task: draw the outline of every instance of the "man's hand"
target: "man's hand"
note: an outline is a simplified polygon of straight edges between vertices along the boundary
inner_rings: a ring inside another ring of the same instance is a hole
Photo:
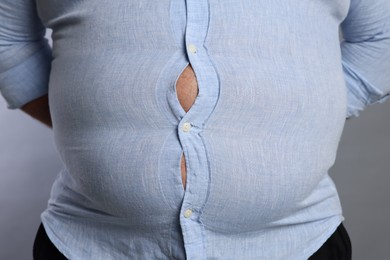
[[[21,107],[21,110],[28,114],[32,117],[49,127],[51,128],[52,127],[52,123],[51,119],[49,106],[48,99],[48,95],[45,95],[30,102]]]

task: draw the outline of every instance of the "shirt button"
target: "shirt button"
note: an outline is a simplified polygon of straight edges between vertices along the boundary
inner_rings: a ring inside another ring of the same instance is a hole
[[[191,209],[187,209],[184,213],[184,217],[186,218],[190,218],[191,217],[193,212],[192,211]]]
[[[191,44],[189,44],[188,47],[189,51],[194,54],[197,52],[197,47],[195,45]]]
[[[191,128],[191,124],[189,122],[185,122],[182,126],[182,130],[185,132],[189,132]]]

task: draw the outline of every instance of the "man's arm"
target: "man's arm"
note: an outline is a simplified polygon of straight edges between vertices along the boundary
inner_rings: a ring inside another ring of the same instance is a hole
[[[22,110],[49,126],[51,125],[49,109],[47,99],[49,77],[51,66],[52,56],[51,49],[45,36],[46,30],[38,15],[35,1],[25,0],[0,0],[0,91],[7,102],[8,108],[13,109],[22,108]]]
[[[348,15],[341,25],[344,41],[341,41],[342,63],[348,89],[348,112],[347,117],[357,117],[367,106],[378,103],[381,103],[390,98],[390,0],[351,0],[351,4]]]
[[[52,127],[52,123],[51,119],[49,106],[48,101],[48,95],[44,95],[44,96],[29,102],[21,107],[21,110],[28,114],[32,117],[49,127]]]

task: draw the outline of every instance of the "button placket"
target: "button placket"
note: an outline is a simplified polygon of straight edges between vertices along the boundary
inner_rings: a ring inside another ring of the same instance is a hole
[[[208,166],[208,162],[205,144],[200,135],[209,116],[212,113],[219,96],[219,85],[218,76],[204,45],[204,41],[209,27],[209,11],[208,1],[204,0],[186,0],[187,14],[187,19],[185,35],[185,49],[187,53],[186,58],[188,59],[196,74],[200,95],[196,97],[198,102],[181,118],[178,129],[178,135],[183,149],[187,156],[189,169],[186,189],[181,207],[180,217],[180,221],[187,259],[206,259],[206,252],[198,249],[205,248],[205,240],[199,211],[205,204],[208,195],[210,175]]]

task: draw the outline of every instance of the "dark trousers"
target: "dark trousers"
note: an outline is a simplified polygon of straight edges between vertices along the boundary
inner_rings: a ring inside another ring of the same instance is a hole
[[[67,260],[67,259],[54,245],[50,240],[47,235],[44,228],[42,223],[41,223],[36,234],[36,235],[33,247],[33,259],[36,260]]]
[[[350,238],[343,224],[341,223],[336,230],[331,236],[308,260],[352,260],[352,247]]]
[[[351,260],[351,256],[352,252],[351,243],[349,236],[345,228],[342,223],[341,223],[337,229],[326,242],[322,245],[320,249],[313,254],[308,260]],[[66,260],[67,258],[59,252],[49,239],[46,233],[42,224],[40,224],[36,236],[34,243],[33,250],[33,260]]]

